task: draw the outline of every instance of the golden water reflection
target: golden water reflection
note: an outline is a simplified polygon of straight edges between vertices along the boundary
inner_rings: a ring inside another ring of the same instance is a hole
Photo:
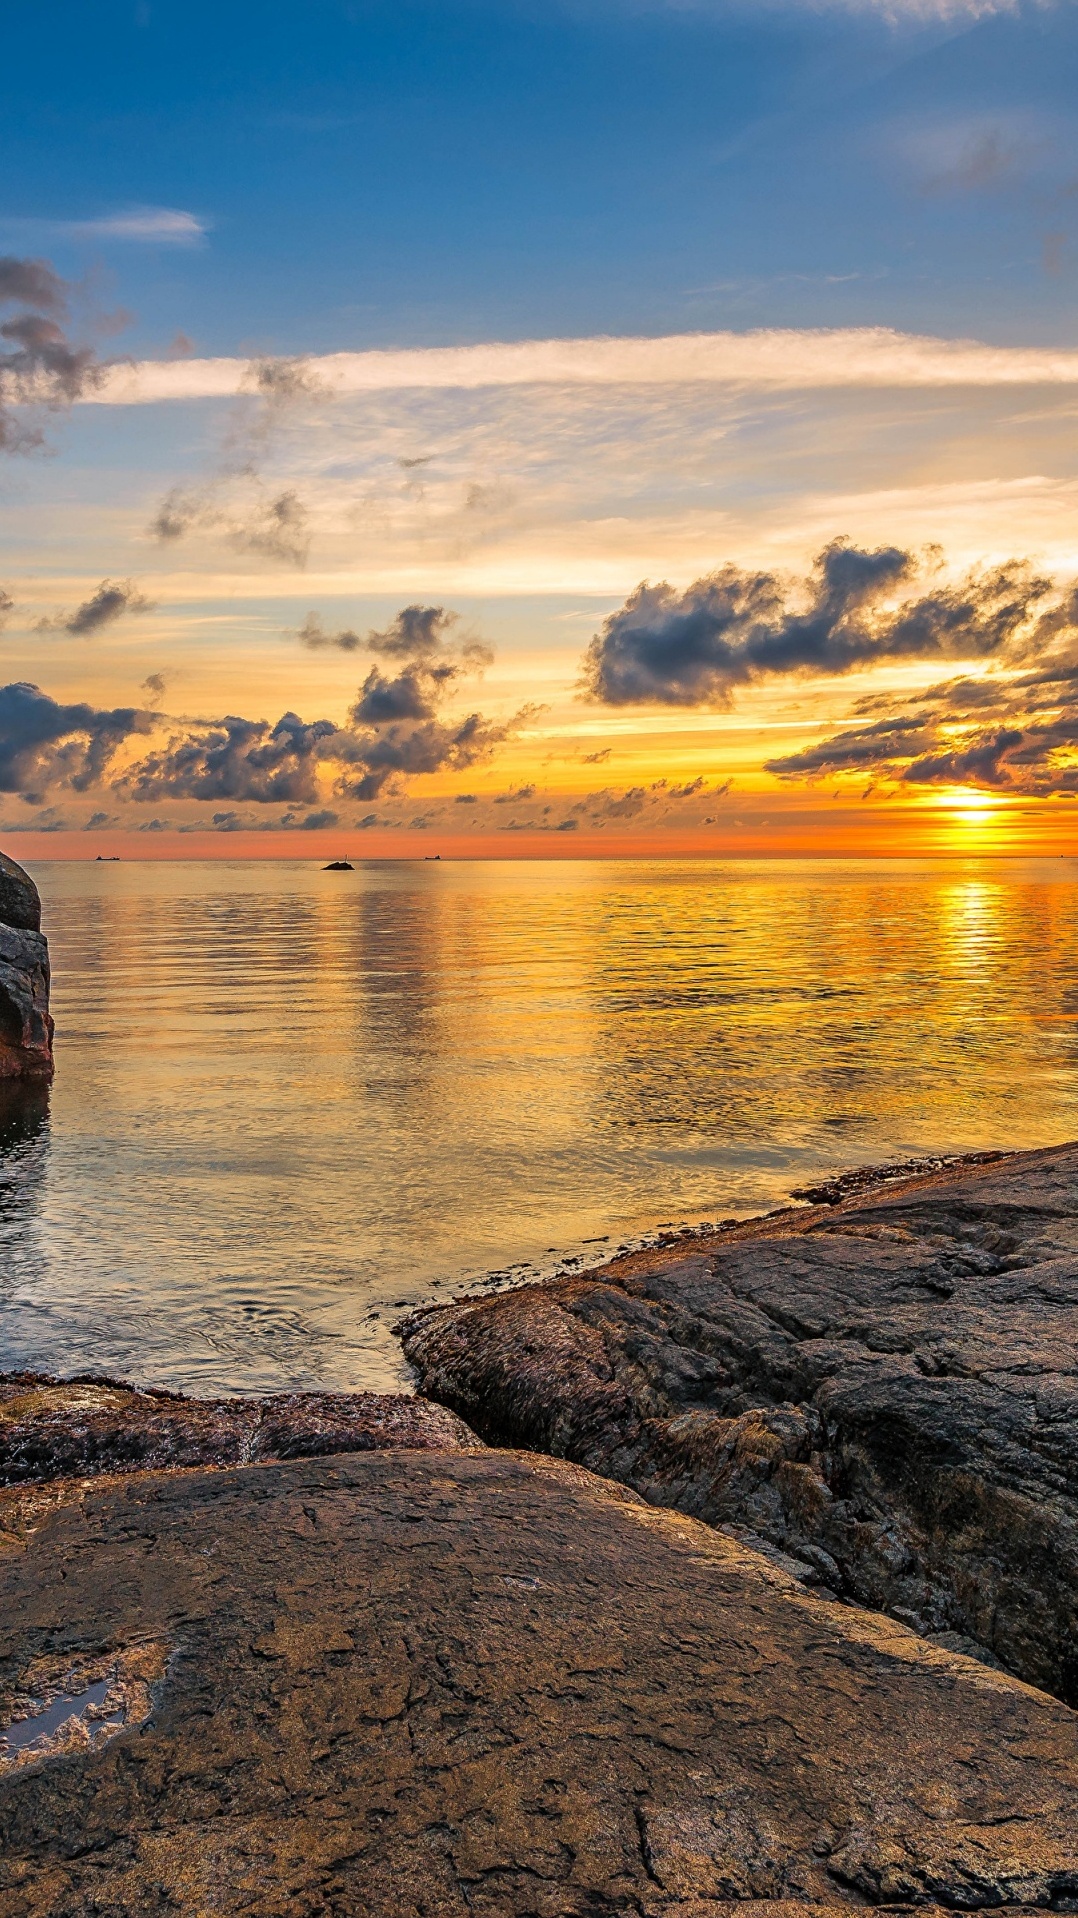
[[[303,864],[53,865],[38,868],[55,961],[58,1066],[50,1113],[0,1127],[1,1363],[112,1371],[205,1391],[309,1384],[390,1386],[403,1376],[391,1324],[402,1308],[494,1267],[538,1271],[595,1240],[613,1245],[659,1224],[766,1208],[820,1170],[923,1151],[1048,1143],[1077,1133],[1078,870],[1067,861],[943,861],[374,864],[337,876]]]

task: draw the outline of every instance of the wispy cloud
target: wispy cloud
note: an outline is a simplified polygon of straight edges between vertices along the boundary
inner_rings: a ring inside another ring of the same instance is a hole
[[[1078,384],[1078,349],[994,346],[971,339],[950,340],[880,327],[841,329],[782,329],[684,334],[651,338],[576,338],[324,355],[304,362],[308,377],[327,396],[414,390],[466,390],[518,386],[578,387],[589,386],[721,385],[733,388],[787,390],[822,388],[935,388]],[[98,387],[82,396],[87,402],[119,405],[214,397],[229,398],[250,390],[251,368],[248,360],[221,358],[145,362],[111,367]]]
[[[79,220],[38,219],[31,217],[0,216],[0,231],[51,238],[127,242],[174,246],[192,246],[203,242],[210,229],[210,222],[190,211],[145,205],[136,205],[94,218]]]

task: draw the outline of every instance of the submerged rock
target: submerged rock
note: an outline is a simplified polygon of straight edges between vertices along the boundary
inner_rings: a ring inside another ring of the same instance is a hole
[[[708,1238],[627,1256],[601,1270],[417,1314],[404,1327],[404,1344],[425,1392],[459,1412],[490,1443],[528,1446],[571,1459],[754,1542],[807,1583],[884,1612],[1078,1704],[1078,1146],[1068,1146],[945,1171],[825,1206],[754,1221]]]
[[[401,1453],[169,1474],[2,1492],[0,1514],[20,1542],[0,1557],[0,1724],[31,1730],[31,1703],[97,1673],[117,1727],[43,1740],[35,1758],[0,1776],[0,1910],[6,1918],[125,1918],[161,1912],[399,1918],[717,1918],[737,1908],[752,1918],[891,1904],[1074,1909],[1078,1895],[1078,1756],[1073,1715],[1054,1700],[922,1640],[888,1620],[817,1599],[740,1544],[565,1464],[532,1455]]]
[[[40,931],[41,911],[38,889],[28,874],[14,861],[0,852],[0,1079],[48,1078],[54,1069],[52,1048],[54,1024],[49,1012],[50,972],[47,940]]]
[[[258,1398],[199,1399],[159,1390],[139,1390],[117,1381],[92,1377],[63,1381],[32,1373],[0,1375],[0,1486],[46,1482],[59,1478],[184,1466],[204,1466],[395,1447],[451,1449],[477,1445],[476,1437],[459,1418],[442,1407],[405,1394],[282,1393]]]

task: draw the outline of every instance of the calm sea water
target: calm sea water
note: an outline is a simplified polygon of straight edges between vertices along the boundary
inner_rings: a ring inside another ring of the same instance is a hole
[[[765,1209],[819,1171],[927,1151],[1046,1144],[1078,1135],[1078,864],[1054,862],[374,863],[337,875],[308,863],[52,864],[35,866],[54,960],[58,1071],[50,1098],[5,1106],[0,1154],[0,1367],[106,1371],[201,1392],[307,1386],[397,1386],[406,1376],[390,1326],[407,1304],[446,1295],[493,1268],[525,1276],[667,1225]]]

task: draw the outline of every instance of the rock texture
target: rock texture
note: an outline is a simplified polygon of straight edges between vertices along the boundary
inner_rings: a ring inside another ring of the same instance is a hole
[[[37,888],[28,874],[14,861],[0,853],[0,1079],[49,1078],[53,1069],[53,1021],[49,1012],[50,970],[47,940],[40,931],[41,909]]]
[[[1054,1700],[918,1638],[890,1621],[819,1599],[736,1542],[562,1463],[532,1455],[393,1452],[204,1472],[154,1474],[0,1493],[10,1537],[24,1518],[24,1542],[0,1557],[1,1683],[8,1708],[65,1670],[128,1673],[128,1689],[147,1686],[120,1735],[54,1751],[0,1779],[1,1918],[232,1914],[374,1918],[716,1918],[737,1906],[748,1914],[910,1902],[972,1910],[1003,1904],[1078,1909],[1078,1746],[1075,1716]]]
[[[289,1393],[257,1398],[198,1399],[158,1390],[141,1390],[104,1378],[87,1377],[64,1382],[35,1373],[0,1374],[0,1486],[165,1467],[214,1466],[250,1461],[362,1451],[397,1446],[449,1450],[477,1445],[475,1435],[451,1411],[408,1395]]]
[[[941,1642],[976,1654],[1078,1704],[1078,1146],[1068,1146],[944,1172],[620,1260],[600,1271],[434,1310],[407,1323],[403,1338],[424,1390],[460,1413],[487,1441],[549,1451],[626,1482],[656,1504],[673,1506],[764,1545],[807,1582],[894,1615]]]

